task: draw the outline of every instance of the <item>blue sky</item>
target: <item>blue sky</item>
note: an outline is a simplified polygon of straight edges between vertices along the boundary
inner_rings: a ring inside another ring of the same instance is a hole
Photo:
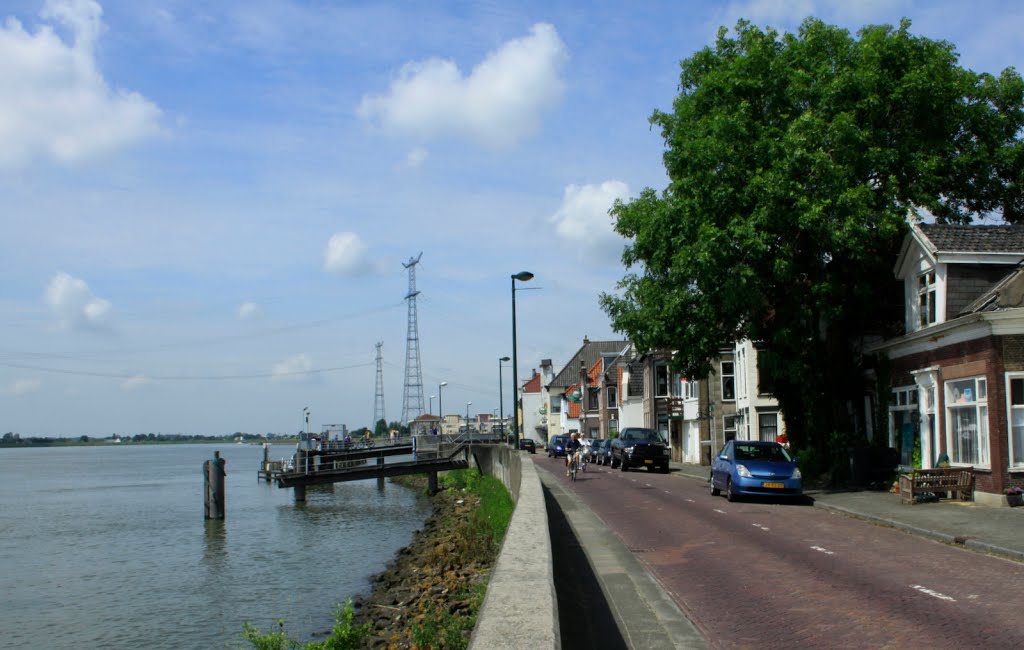
[[[204,3],[173,1],[7,0],[0,5],[0,426],[0,432],[58,436],[161,433],[295,432],[308,405],[314,430],[325,424],[370,425],[374,412],[375,342],[383,342],[386,417],[396,421],[402,412],[407,324],[405,261],[423,252],[416,279],[424,406],[443,380],[445,413],[491,413],[498,408],[498,358],[511,354],[511,274],[527,269],[537,276],[517,294],[519,375],[522,380],[547,357],[560,369],[584,339],[617,339],[596,300],[624,274],[619,258],[623,244],[606,213],[613,200],[665,185],[660,139],[647,123],[653,109],[669,110],[677,89],[679,61],[712,42],[718,27],[739,19],[792,31],[808,14],[851,29],[910,17],[915,33],[954,42],[966,67],[990,73],[1021,64],[1024,8],[997,2],[559,2],[303,2],[292,0]],[[511,368],[504,369],[505,411],[511,409]]]

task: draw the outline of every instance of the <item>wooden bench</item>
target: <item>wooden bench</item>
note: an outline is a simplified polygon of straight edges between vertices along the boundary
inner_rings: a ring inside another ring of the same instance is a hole
[[[957,494],[961,500],[973,500],[974,477],[971,467],[947,467],[945,468],[921,469],[914,469],[911,474],[904,474],[899,477],[899,491],[902,502],[913,504],[917,501],[915,497],[929,493],[939,495]]]

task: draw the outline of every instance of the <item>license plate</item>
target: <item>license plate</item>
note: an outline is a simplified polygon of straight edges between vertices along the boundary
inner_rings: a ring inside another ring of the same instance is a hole
[[[645,464],[653,464],[653,460],[651,459],[645,459]]]
[[[783,489],[784,485],[783,483],[773,482],[764,482],[762,487],[766,488]]]

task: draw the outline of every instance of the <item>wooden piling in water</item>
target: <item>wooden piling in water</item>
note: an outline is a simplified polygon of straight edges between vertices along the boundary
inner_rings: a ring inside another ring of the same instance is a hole
[[[219,451],[215,451],[213,460],[204,461],[203,471],[204,479],[204,519],[225,519],[225,492],[226,460],[221,458]]]

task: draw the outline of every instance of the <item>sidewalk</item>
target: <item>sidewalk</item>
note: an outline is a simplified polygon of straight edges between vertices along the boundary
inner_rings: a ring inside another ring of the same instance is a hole
[[[804,493],[813,500],[816,506],[917,535],[1024,563],[1024,508],[1005,508],[982,506],[969,502],[950,500],[911,505],[901,503],[898,495],[880,491],[846,491],[808,490]],[[669,464],[674,474],[706,482],[711,470],[705,466],[673,462]]]

